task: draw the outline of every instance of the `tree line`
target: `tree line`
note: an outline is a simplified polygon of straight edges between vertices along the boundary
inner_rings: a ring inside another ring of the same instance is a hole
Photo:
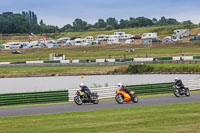
[[[172,18],[165,18],[164,16],[159,19],[159,20],[155,18],[151,19],[144,17],[139,17],[135,18],[131,17],[128,19],[122,19],[118,21],[115,17],[111,17],[105,20],[103,19],[98,19],[98,21],[94,24],[90,24],[87,22],[81,19],[76,18],[72,24],[68,24],[60,28],[56,26],[44,24],[43,20],[38,21],[37,15],[34,12],[30,11],[24,11],[21,13],[5,12],[1,14],[0,15],[0,33],[6,34],[23,33],[47,33],[64,32],[85,31],[106,30],[119,29],[130,28],[141,27],[159,25],[172,25],[185,24],[185,25],[189,24],[193,24],[190,20],[179,22],[176,19]]]

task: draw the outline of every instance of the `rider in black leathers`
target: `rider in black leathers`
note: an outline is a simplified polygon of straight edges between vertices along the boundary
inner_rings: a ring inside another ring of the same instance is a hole
[[[175,78],[175,86],[178,86],[180,90],[181,89],[184,89],[184,87],[183,83],[181,79]]]

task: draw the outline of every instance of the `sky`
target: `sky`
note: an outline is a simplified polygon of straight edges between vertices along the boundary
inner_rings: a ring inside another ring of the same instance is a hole
[[[49,25],[55,25],[61,27],[67,24],[71,24],[76,18],[80,18],[89,23],[93,24],[98,21],[99,18],[106,19],[110,17],[114,17],[119,20],[122,19],[128,19],[131,17],[138,17],[142,16],[150,18],[159,18],[163,16],[167,18],[174,18],[178,20],[178,21],[191,20],[193,23],[198,24],[200,23],[200,10],[199,6],[200,4],[200,0],[31,0],[33,1],[27,0],[1,0],[0,5],[0,13],[6,12],[8,11],[16,13],[20,13],[23,11],[30,11],[28,10],[34,11],[37,15],[39,19],[43,19],[44,22]]]

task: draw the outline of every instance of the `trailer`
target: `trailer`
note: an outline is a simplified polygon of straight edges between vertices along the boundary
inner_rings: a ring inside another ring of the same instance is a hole
[[[142,35],[142,39],[150,39],[157,38],[157,33],[145,33]]]

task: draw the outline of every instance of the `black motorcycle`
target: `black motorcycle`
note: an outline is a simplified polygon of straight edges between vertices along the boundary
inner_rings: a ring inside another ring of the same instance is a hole
[[[174,90],[174,94],[176,97],[180,97],[180,96],[184,95],[188,97],[190,96],[190,92],[188,88],[185,87],[181,89],[181,88],[177,86],[173,86]]]
[[[86,93],[79,91],[78,90],[75,94],[76,96],[74,98],[74,102],[78,105],[82,105],[84,103],[89,103],[98,104],[99,102],[98,96],[99,97],[96,92],[91,93],[91,99]]]

